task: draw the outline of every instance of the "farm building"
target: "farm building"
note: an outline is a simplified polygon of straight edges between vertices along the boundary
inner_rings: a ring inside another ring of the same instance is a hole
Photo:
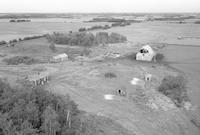
[[[66,60],[68,60],[68,55],[66,53],[62,53],[64,54],[60,54],[55,56],[54,55],[51,61],[52,62],[60,62]]]
[[[146,45],[145,46],[144,45],[136,55],[136,60],[147,61],[151,61],[155,58],[154,57],[156,54],[152,48],[150,47],[152,46]]]
[[[39,74],[35,74],[28,77],[28,81],[32,84],[36,86],[39,85],[43,85],[47,83],[48,83],[49,79],[49,77],[48,73],[37,73]]]

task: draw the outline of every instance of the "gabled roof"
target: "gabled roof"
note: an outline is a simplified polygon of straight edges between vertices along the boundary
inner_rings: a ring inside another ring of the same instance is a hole
[[[147,45],[143,46],[140,50],[145,49],[146,51],[147,49],[150,54],[155,54],[155,53],[151,46]]]

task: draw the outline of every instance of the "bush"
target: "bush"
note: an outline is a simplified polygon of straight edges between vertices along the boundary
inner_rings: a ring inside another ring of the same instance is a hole
[[[0,41],[0,45],[4,45],[8,43],[5,41]]]
[[[162,62],[164,58],[164,55],[160,53],[157,53],[155,57],[156,61],[158,62]]]
[[[81,28],[80,27],[79,32],[83,32],[87,30],[86,28]]]
[[[106,25],[102,28],[105,29],[109,29],[112,28],[108,25]]]
[[[166,76],[162,81],[161,85],[158,87],[158,91],[162,93],[168,97],[179,107],[183,106],[183,104],[185,101],[189,101],[189,98],[187,94],[186,86],[186,82],[184,78],[185,77],[179,76],[175,76],[177,77],[171,76]]]
[[[114,22],[116,23],[112,23],[111,26],[114,27],[120,26],[122,23],[120,22]]]
[[[39,61],[33,58],[26,56],[14,56],[16,57],[7,58],[3,60],[9,65],[14,65],[23,64],[21,63],[29,65],[32,64],[40,62]]]
[[[49,48],[54,52],[58,51],[56,49],[56,47],[54,43],[50,43]]]
[[[134,51],[133,53],[126,55],[125,58],[131,60],[136,60],[136,53]]]
[[[200,21],[196,21],[193,23],[197,24],[200,24]]]
[[[74,60],[75,57],[80,56],[88,56],[91,52],[92,51],[86,48],[77,48],[79,49],[75,48],[67,48],[65,51],[66,54],[68,55],[69,59]]]
[[[111,72],[106,73],[104,74],[105,78],[116,78],[117,76],[117,75]]]

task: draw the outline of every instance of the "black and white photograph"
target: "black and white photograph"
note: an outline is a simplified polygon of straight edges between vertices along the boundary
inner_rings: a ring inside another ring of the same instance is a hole
[[[200,135],[200,0],[0,0],[0,135]]]

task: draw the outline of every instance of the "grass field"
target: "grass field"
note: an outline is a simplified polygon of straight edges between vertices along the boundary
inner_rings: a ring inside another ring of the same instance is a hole
[[[175,43],[178,44],[187,43],[191,41],[179,40],[176,37],[181,35],[186,36],[188,29],[196,30],[194,26],[187,24],[180,25],[155,22],[147,22],[149,23],[132,24],[131,26],[123,27],[118,27],[107,30],[109,32],[117,32],[128,37],[128,42],[126,43],[107,45],[90,48],[91,53],[82,60],[75,59],[59,63],[47,63],[48,59],[55,55],[65,52],[74,57],[80,56],[84,48],[80,47],[72,47],[60,45],[56,45],[57,52],[52,52],[49,47],[50,43],[44,38],[20,42],[13,47],[0,46],[0,54],[6,54],[6,56],[0,58],[1,62],[0,71],[0,75],[7,78],[13,85],[18,80],[29,74],[33,74],[39,71],[47,71],[51,76],[51,80],[47,87],[53,93],[64,95],[69,93],[73,100],[78,104],[80,109],[84,111],[102,116],[108,117],[114,120],[124,127],[128,129],[133,133],[140,135],[161,135],[159,134],[168,135],[174,134],[175,135],[189,134],[194,135],[198,134],[198,129],[192,125],[190,121],[182,111],[174,106],[170,99],[156,91],[156,88],[160,85],[161,81],[165,76],[170,75],[175,76],[179,74],[178,72],[161,64],[146,62],[140,62],[123,58],[117,58],[117,59],[105,57],[105,54],[117,52],[122,56],[128,53],[136,52],[144,43],[150,43],[159,45]],[[19,64],[21,65],[6,65],[6,63],[2,61],[5,58],[16,56],[24,56],[24,55],[40,59],[46,63],[44,63],[29,65]],[[46,29],[49,31],[69,31],[69,27],[65,24],[58,23],[44,24],[37,23],[37,28],[31,27],[36,31]],[[138,78],[144,81],[144,76],[147,72],[153,75],[152,81],[146,82],[144,86],[135,86],[130,83],[133,78]],[[127,91],[127,97],[120,96],[116,92],[118,89]],[[108,94],[114,95],[114,100],[105,100],[103,96]],[[106,78],[105,74],[110,72],[114,73],[116,76],[112,78]],[[20,23],[16,29],[22,28],[28,30],[27,26],[22,27]],[[193,44],[198,45],[199,41],[195,39],[194,40]],[[72,22],[71,27],[75,28],[74,26],[79,24],[73,23]],[[198,32],[190,32],[193,34],[198,34]],[[3,31],[7,31],[5,27]],[[17,36],[19,33],[15,32]]]

